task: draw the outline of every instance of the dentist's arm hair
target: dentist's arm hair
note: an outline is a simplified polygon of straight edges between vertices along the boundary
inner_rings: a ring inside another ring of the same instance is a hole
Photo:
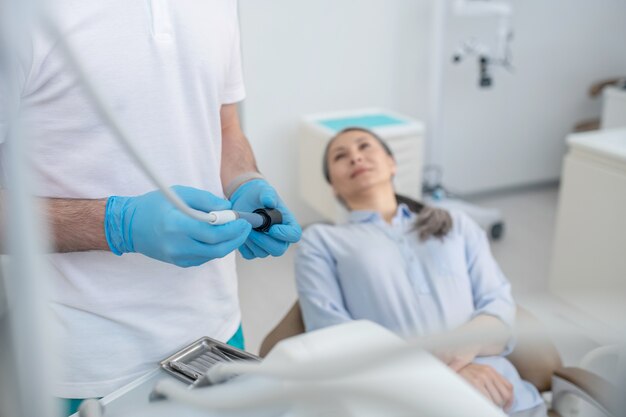
[[[238,184],[233,184],[233,180],[241,178],[242,174],[258,172],[254,155],[251,147],[241,128],[238,114],[236,104],[226,104],[222,106],[220,113],[222,138],[222,151],[221,180],[224,190],[237,188]]]
[[[97,200],[79,199],[42,199],[44,205],[54,250],[58,252],[75,252],[95,250],[111,251],[104,234],[104,219],[106,199]]]
[[[75,252],[95,250],[110,250],[104,234],[104,216],[106,200],[40,198],[36,200],[40,205],[39,209],[48,226],[51,242],[51,251],[56,252]],[[4,192],[0,201],[0,234],[2,238],[2,253],[7,253],[6,242],[7,226],[6,222],[11,220],[6,218],[6,199],[11,196]]]

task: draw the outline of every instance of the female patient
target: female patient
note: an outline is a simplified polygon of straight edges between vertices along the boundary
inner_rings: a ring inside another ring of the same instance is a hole
[[[296,276],[300,303],[307,331],[352,320],[365,319],[375,322],[403,336],[427,335],[449,331],[471,334],[478,329],[510,329],[513,324],[516,308],[510,292],[510,285],[493,258],[485,234],[471,219],[459,212],[447,212],[426,207],[395,194],[392,181],[397,166],[388,147],[372,132],[358,128],[349,128],[338,133],[327,146],[323,162],[324,174],[337,197],[350,212],[349,223],[335,226],[314,224],[305,231],[296,259]],[[531,384],[522,380],[510,362],[502,356],[510,352],[512,345],[509,337],[504,336],[478,344],[434,352],[450,367],[496,404],[512,415],[545,416],[545,408],[537,391]],[[432,220],[437,215],[441,220]]]

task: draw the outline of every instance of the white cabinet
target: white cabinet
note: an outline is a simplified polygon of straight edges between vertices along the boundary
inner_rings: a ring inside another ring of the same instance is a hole
[[[549,282],[551,291],[590,316],[614,328],[626,326],[626,238],[626,128],[572,134],[568,137],[569,151],[565,158],[561,185],[552,265]]]
[[[329,140],[338,132],[347,127],[362,127],[370,129],[385,140],[394,154],[398,167],[397,173],[394,181],[396,190],[400,194],[416,199],[421,199],[424,128],[423,123],[389,111],[380,109],[366,109],[362,110],[309,115],[303,119],[300,140],[299,186],[302,199],[326,219],[335,222],[341,221],[346,212],[337,201],[322,174],[322,161],[325,148]]]

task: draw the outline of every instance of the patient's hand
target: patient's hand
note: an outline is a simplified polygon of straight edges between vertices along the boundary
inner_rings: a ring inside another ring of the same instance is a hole
[[[506,410],[512,405],[513,399],[513,388],[512,384],[490,366],[471,363],[458,371],[458,374],[466,380],[480,392],[489,399],[497,406]]]
[[[472,362],[478,355],[480,351],[480,347],[476,346],[475,347],[469,346],[461,348],[438,348],[432,353],[453,370],[457,372]]]

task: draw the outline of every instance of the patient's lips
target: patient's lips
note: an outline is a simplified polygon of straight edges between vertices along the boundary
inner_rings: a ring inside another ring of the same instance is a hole
[[[370,171],[370,169],[365,167],[359,167],[352,171],[350,178],[352,179],[366,172]]]

